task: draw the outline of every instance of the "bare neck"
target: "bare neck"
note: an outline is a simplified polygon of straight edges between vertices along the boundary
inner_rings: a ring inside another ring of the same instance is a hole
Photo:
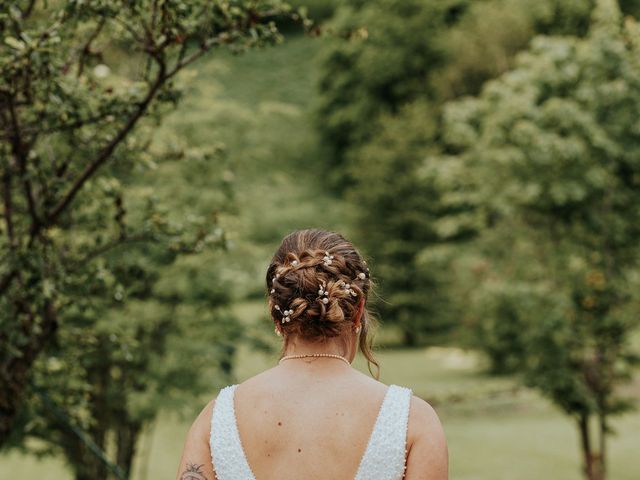
[[[347,337],[340,337],[330,338],[319,341],[311,341],[297,337],[290,337],[286,339],[285,346],[284,355],[330,354],[343,356],[351,363],[355,357],[357,348],[355,335]]]

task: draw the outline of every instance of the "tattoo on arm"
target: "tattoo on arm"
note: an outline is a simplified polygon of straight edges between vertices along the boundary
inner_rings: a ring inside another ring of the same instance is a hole
[[[180,477],[180,480],[208,480],[207,478],[201,470],[204,466],[204,464],[200,464],[200,465],[189,462],[187,462],[187,465]]]

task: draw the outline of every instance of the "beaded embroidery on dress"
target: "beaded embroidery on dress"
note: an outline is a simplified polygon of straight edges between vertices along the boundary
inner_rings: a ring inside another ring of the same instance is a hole
[[[406,466],[406,440],[410,402],[412,393],[411,389],[390,384],[385,395],[354,480],[402,480]],[[230,385],[221,390],[215,402],[211,422],[210,446],[212,459],[217,480],[256,480],[248,462],[241,443],[234,409],[234,395],[237,385]]]

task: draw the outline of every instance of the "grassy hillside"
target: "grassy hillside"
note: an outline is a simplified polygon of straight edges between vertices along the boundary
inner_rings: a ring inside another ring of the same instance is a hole
[[[327,192],[323,180],[323,159],[324,151],[314,127],[311,113],[317,74],[313,60],[322,40],[294,36],[283,45],[238,56],[224,55],[199,64],[180,109],[170,116],[163,128],[163,136],[173,135],[179,141],[187,141],[192,145],[224,144],[225,160],[219,167],[228,169],[232,182],[234,208],[222,216],[222,225],[227,231],[232,249],[228,254],[228,280],[237,285],[236,292],[239,299],[262,289],[263,272],[280,239],[291,230],[312,226],[348,232],[351,209]],[[200,204],[207,194],[184,185],[174,193],[193,204]],[[181,164],[164,165],[161,178],[174,178],[180,174]]]

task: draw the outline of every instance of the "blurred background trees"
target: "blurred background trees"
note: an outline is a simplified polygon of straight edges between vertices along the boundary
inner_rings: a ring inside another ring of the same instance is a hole
[[[492,251],[506,250],[494,268],[490,254],[483,288],[476,293],[478,303],[486,306],[477,321],[484,334],[478,337],[494,361],[494,369],[511,370],[522,374],[526,382],[540,390],[576,420],[581,434],[587,479],[605,478],[606,440],[610,415],[620,413],[628,407],[628,400],[617,397],[618,384],[629,380],[631,367],[638,361],[629,349],[630,336],[638,321],[633,308],[637,304],[638,236],[640,193],[639,133],[634,121],[640,114],[639,28],[633,19],[624,24],[618,7],[614,1],[600,1],[586,38],[540,36],[533,39],[529,49],[518,56],[513,69],[485,85],[480,96],[445,105],[443,137],[449,150],[462,157],[467,173],[481,179],[478,195],[493,218],[491,229],[506,232],[499,224],[506,221],[511,234],[496,238],[491,232]],[[597,442],[589,427],[591,416],[597,417]],[[435,156],[429,162],[448,162]]]
[[[314,17],[316,38],[302,37],[296,24],[304,18],[277,1],[129,2],[42,2],[2,3],[2,170],[3,180],[0,345],[3,384],[0,399],[5,445],[64,459],[77,479],[132,475],[155,425],[163,429],[170,411],[193,413],[220,387],[268,366],[277,345],[263,307],[263,272],[281,236],[294,229],[312,226],[345,232],[365,252],[380,288],[373,302],[382,320],[383,381],[408,384],[442,411],[456,470],[470,464],[471,478],[499,478],[496,468],[479,473],[483,447],[503,436],[502,452],[511,457],[532,438],[521,416],[532,410],[533,424],[562,430],[564,418],[539,410],[546,400],[564,414],[577,436],[586,479],[632,478],[635,453],[619,466],[606,461],[634,439],[608,440],[637,396],[639,273],[638,263],[640,63],[637,0],[480,0],[350,0],[290,2]],[[499,469],[509,479],[557,475],[537,469],[542,449],[520,470]],[[154,439],[170,451],[180,447],[182,431]],[[481,443],[465,443],[480,417],[492,423],[478,427]],[[274,51],[253,48],[280,42],[279,27],[288,39]],[[519,415],[510,422],[497,414],[512,408]],[[489,438],[495,424],[514,430]],[[568,458],[576,449],[564,441],[561,451]],[[639,416],[626,416],[629,430]],[[154,456],[159,466],[168,455]]]
[[[630,348],[630,335],[637,326],[638,212],[640,185],[638,146],[638,25],[629,17],[625,23],[616,1],[588,2],[403,2],[381,1],[347,6],[335,17],[335,29],[353,30],[361,21],[367,28],[347,41],[335,41],[324,55],[318,123],[338,162],[336,183],[359,208],[358,227],[361,241],[376,259],[385,301],[378,304],[384,318],[399,324],[406,345],[468,337],[463,328],[471,326],[475,333],[472,342],[487,352],[494,372],[517,372],[574,418],[580,433],[587,479],[604,479],[609,415],[624,412],[629,400],[615,395],[637,361]],[[591,416],[597,417],[597,433],[590,432]],[[636,4],[622,5],[633,14]]]
[[[397,2],[390,1],[352,2],[338,10],[331,26],[338,32],[354,32],[347,41],[335,40],[323,51],[318,110],[319,128],[333,155],[335,184],[352,202],[364,205],[359,211],[359,240],[378,261],[378,267],[384,274],[383,297],[394,297],[394,301],[378,305],[382,315],[403,327],[406,343],[416,343],[418,337],[446,332],[459,312],[449,311],[424,292],[423,281],[437,286],[446,256],[442,244],[471,238],[483,220],[472,214],[475,199],[448,194],[453,190],[463,190],[477,178],[461,179],[465,168],[448,176],[456,185],[436,186],[432,174],[423,170],[424,157],[437,152],[447,153],[450,146],[443,140],[442,121],[443,104],[459,97],[478,93],[486,81],[513,67],[516,54],[527,46],[535,34],[585,36],[594,2],[577,0],[570,2],[548,1],[531,3],[517,0],[467,2],[462,0],[435,2]],[[436,259],[424,249],[433,244],[439,266],[427,264]],[[448,296],[435,288],[427,290],[443,300]],[[624,6],[632,13],[638,6],[630,1]],[[440,198],[437,189],[444,188],[445,199]]]
[[[590,2],[524,2],[519,0],[476,2],[457,0],[438,2],[396,2],[392,0],[350,5],[339,10],[332,24],[337,31],[357,32],[349,41],[334,41],[326,50],[322,59],[323,71],[319,86],[321,94],[318,109],[319,127],[336,163],[335,184],[355,199],[360,198],[379,207],[361,209],[359,222],[362,242],[375,258],[385,279],[383,295],[394,300],[380,305],[382,315],[402,325],[406,343],[415,344],[420,336],[445,333],[452,328],[452,318],[459,314],[436,302],[447,297],[436,292],[439,272],[447,265],[441,241],[458,241],[473,236],[476,221],[466,217],[457,227],[444,218],[437,228],[433,221],[443,215],[451,219],[451,209],[461,212],[468,210],[468,205],[438,204],[437,186],[416,174],[429,150],[439,149],[441,109],[444,102],[463,95],[477,93],[485,81],[507,70],[512,64],[514,55],[525,47],[536,32],[585,33],[591,7]],[[429,243],[438,249],[438,265],[418,267],[418,255]],[[423,282],[433,285],[434,295],[424,293]],[[406,136],[412,137],[411,145],[406,145]],[[390,171],[403,172],[391,178]],[[393,129],[393,134],[385,135],[386,129]],[[356,25],[367,25],[358,32]]]
[[[184,405],[185,393],[195,394],[206,385],[198,372],[216,367],[228,376],[234,345],[240,336],[237,325],[222,310],[229,297],[216,275],[214,252],[225,246],[225,236],[218,223],[219,211],[228,207],[230,189],[221,152],[213,146],[195,149],[153,138],[160,119],[179,101],[182,88],[178,73],[214,48],[238,52],[281,40],[274,19],[282,17],[298,18],[282,2],[175,2],[155,1],[141,2],[3,2],[0,19],[2,33],[0,103],[3,194],[0,279],[0,444],[21,443],[26,435],[44,439],[49,448],[62,451],[78,478],[106,478],[108,469],[129,473],[139,433],[163,406]],[[153,186],[153,172],[161,162],[186,161],[206,174],[207,204],[198,210],[170,203],[171,197]],[[94,450],[105,451],[112,435],[118,447],[111,464]],[[203,272],[195,266],[206,260],[213,269]],[[86,430],[89,441],[77,435],[75,429]],[[183,258],[199,254],[197,263]]]

